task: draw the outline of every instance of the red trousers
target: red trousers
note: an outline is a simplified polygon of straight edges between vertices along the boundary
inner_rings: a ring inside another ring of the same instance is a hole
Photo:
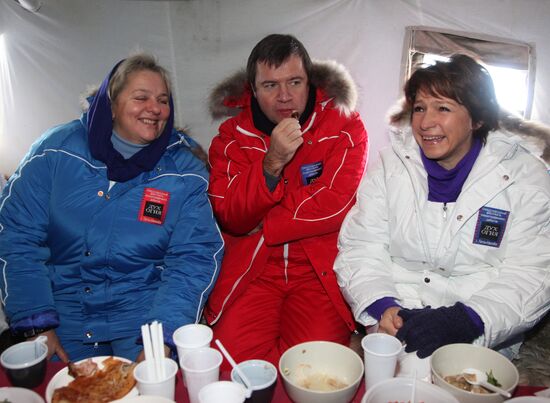
[[[285,270],[285,261],[283,254],[270,258],[262,274],[248,286],[245,292],[241,295],[225,310],[220,319],[213,327],[214,338],[218,338],[237,362],[250,359],[262,359],[272,362],[277,368],[280,356],[290,347],[304,341],[323,340],[332,341],[347,345],[351,335],[348,327],[333,306],[314,270],[299,249],[291,249],[290,258]],[[224,360],[221,369],[229,369],[230,365]]]

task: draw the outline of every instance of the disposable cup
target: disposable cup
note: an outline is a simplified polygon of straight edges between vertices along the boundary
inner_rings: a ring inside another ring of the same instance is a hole
[[[429,357],[421,359],[417,356],[416,352],[408,353],[402,351],[397,358],[396,377],[406,377],[410,378],[415,377],[418,379],[423,380],[427,382],[431,382],[431,372],[430,359]]]
[[[44,380],[47,364],[47,357],[48,349],[46,344],[47,336],[40,336],[32,341],[27,341],[16,344],[5,350],[0,356],[0,363],[6,370],[7,375],[12,385],[18,387],[33,388],[39,385]]]
[[[213,332],[211,328],[202,324],[189,324],[179,327],[173,334],[173,340],[176,346],[178,354],[178,358],[181,359],[186,352],[192,350],[202,348],[209,347],[213,337]]]
[[[268,403],[272,400],[276,384],[278,373],[274,365],[267,361],[257,359],[244,361],[238,364],[238,367],[244,374],[251,383],[252,395],[244,401],[247,403]],[[231,380],[244,386],[245,384],[238,374],[235,368],[231,373]]]
[[[199,392],[199,403],[241,403],[245,402],[246,394],[246,388],[242,385],[238,383],[227,381],[218,381],[209,384],[201,388]]]
[[[173,334],[173,340],[177,349],[178,359],[181,361],[186,352],[201,348],[210,347],[213,336],[213,332],[211,328],[205,325],[193,323],[179,327]],[[185,377],[183,379],[184,385],[186,385]]]
[[[202,387],[219,380],[219,375],[220,367],[223,358],[221,353],[217,350],[209,347],[188,351],[180,360],[180,365],[182,369],[185,382],[189,396],[190,403],[199,403],[198,395]]]
[[[165,377],[159,379],[155,378],[154,365],[151,366],[152,371],[148,368],[149,362],[145,361],[140,362],[134,369],[134,377],[137,383],[137,388],[140,395],[158,396],[174,400],[175,398],[175,381],[178,368],[177,363],[173,360],[165,357],[161,365],[164,365],[165,373]]]
[[[400,341],[396,337],[383,333],[372,333],[367,335],[362,339],[361,344],[364,351],[365,377],[366,389],[370,388],[379,382],[394,377],[396,368],[397,358],[403,347]]]

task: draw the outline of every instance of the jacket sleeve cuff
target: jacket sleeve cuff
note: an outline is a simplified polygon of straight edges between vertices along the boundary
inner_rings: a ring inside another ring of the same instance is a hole
[[[56,311],[51,310],[39,313],[38,313],[26,318],[21,319],[14,323],[11,323],[11,328],[13,333],[19,333],[38,328],[43,329],[53,328],[58,327],[60,322],[59,317]]]
[[[475,310],[466,305],[462,304],[464,309],[467,314],[469,318],[474,324],[481,334],[485,333],[484,332],[484,323],[481,318],[475,311]]]
[[[263,173],[265,178],[266,184],[270,192],[273,192],[277,186],[281,178],[280,176],[276,177],[268,173],[264,170],[263,169]]]
[[[379,299],[370,305],[366,309],[367,313],[378,321],[380,321],[381,317],[385,311],[387,309],[395,306],[399,307],[400,306],[393,297],[384,297]]]

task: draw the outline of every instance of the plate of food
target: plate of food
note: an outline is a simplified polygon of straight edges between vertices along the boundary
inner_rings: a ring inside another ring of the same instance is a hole
[[[47,385],[45,396],[47,403],[60,403],[68,401],[89,402],[93,401],[106,402],[123,398],[137,396],[138,392],[133,374],[136,364],[122,357],[106,356],[99,356],[71,363],[66,367],[57,372]]]
[[[0,403],[8,402],[13,403],[44,403],[44,400],[35,392],[31,390],[23,388],[17,387],[0,387]]]

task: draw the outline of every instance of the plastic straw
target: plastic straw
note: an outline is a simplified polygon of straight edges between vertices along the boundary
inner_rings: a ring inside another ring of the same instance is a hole
[[[150,329],[148,323],[141,326],[142,337],[144,348],[145,358],[147,370],[150,379],[156,379],[156,376],[154,366],[154,358],[151,341]]]
[[[159,347],[158,342],[159,344],[158,331],[158,322],[154,321],[150,326],[151,330],[151,337],[153,349],[154,363],[156,378],[158,380],[161,374],[161,363],[159,355]]]
[[[165,357],[164,350],[164,345],[163,328],[162,323],[159,322],[158,325],[157,330],[158,330],[157,334],[158,344],[158,359],[160,367],[160,379],[164,380],[166,378],[164,361]]]
[[[251,395],[252,391],[252,385],[250,381],[247,377],[240,369],[234,360],[222,344],[219,339],[216,339],[215,342],[225,357],[236,371],[239,376],[243,382],[244,382],[247,389],[246,396],[248,399]]]
[[[154,381],[164,380],[166,376],[166,372],[164,364],[165,355],[164,352],[164,340],[162,323],[153,320],[153,323],[149,325],[148,324],[142,325],[141,329],[147,370],[150,379]]]

